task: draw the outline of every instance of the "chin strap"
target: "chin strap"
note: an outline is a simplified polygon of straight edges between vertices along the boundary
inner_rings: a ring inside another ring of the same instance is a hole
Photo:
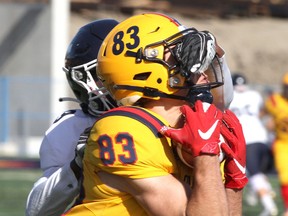
[[[119,85],[115,86],[115,89],[122,89],[134,91],[141,92],[146,96],[154,98],[157,97],[168,98],[180,100],[184,100],[194,105],[196,101],[197,100],[201,100],[202,102],[206,102],[212,104],[213,100],[213,97],[210,91],[210,87],[203,87],[190,89],[188,95],[185,97],[171,94],[167,94],[159,91],[158,89],[146,87],[140,87],[124,85]]]
[[[81,103],[78,99],[69,97],[60,97],[59,100],[59,102],[63,102],[68,101],[75,102],[80,104]]]
[[[159,90],[155,88],[145,87],[140,87],[124,85],[118,85],[113,88],[118,89],[120,89],[134,91],[141,92],[146,96],[154,98],[157,97],[168,98],[182,100],[186,100],[186,97],[169,94],[164,93],[159,91]]]
[[[190,90],[187,97],[188,97],[188,101],[193,104],[195,104],[196,101],[199,100],[203,102],[208,102],[206,103],[212,104],[213,100],[213,96],[211,92],[209,87],[201,87],[203,88],[191,89]]]
[[[95,114],[92,114],[89,112],[88,105],[84,103],[81,103],[81,101],[75,98],[67,97],[60,97],[59,100],[59,102],[64,102],[66,101],[75,102],[79,104],[81,108],[84,113],[93,115]]]

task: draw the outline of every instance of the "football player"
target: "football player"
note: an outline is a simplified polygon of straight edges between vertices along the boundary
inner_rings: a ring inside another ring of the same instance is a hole
[[[282,93],[272,93],[270,97],[266,101],[266,108],[269,113],[272,117],[274,121],[275,129],[274,127],[275,135],[275,140],[272,147],[275,163],[275,167],[277,171],[280,183],[281,189],[282,198],[284,203],[285,211],[284,216],[288,216],[288,171],[287,167],[288,159],[288,124],[287,120],[288,116],[288,73],[283,76],[282,83]]]
[[[97,74],[105,86],[123,106],[109,110],[98,119],[91,129],[86,146],[83,161],[82,203],[71,208],[65,215],[103,215],[156,215],[241,215],[242,190],[247,182],[245,171],[245,142],[240,123],[231,111],[222,111],[213,104],[213,95],[210,90],[220,88],[216,93],[223,103],[228,98],[218,94],[225,91],[223,78],[228,77],[231,83],[231,76],[224,59],[224,52],[217,44],[214,36],[208,32],[185,27],[171,17],[157,13],[145,13],[130,17],[117,25],[105,39],[98,54]],[[193,168],[186,169],[187,174],[182,176],[180,166],[175,156],[173,146],[176,142],[186,148],[192,159],[191,164]],[[226,140],[221,146],[227,158],[224,167],[225,184],[223,184],[218,156],[220,132]],[[191,185],[186,184],[187,176],[191,179]]]
[[[272,196],[275,194],[269,181],[263,170],[263,164],[267,163],[267,159],[270,158],[270,152],[268,140],[268,134],[266,129],[262,122],[261,118],[263,114],[264,104],[263,98],[259,92],[250,88],[247,83],[247,79],[242,73],[234,73],[232,77],[234,89],[234,98],[230,105],[230,108],[237,116],[242,125],[243,131],[247,146],[247,168],[251,190],[248,194],[253,194],[252,191],[259,198],[264,209],[261,215],[278,215],[278,210]],[[252,205],[256,205],[256,202],[247,202]],[[249,196],[247,196],[247,201],[249,201]]]
[[[80,135],[86,128],[91,127],[100,114],[116,105],[111,96],[103,91],[103,86],[96,76],[97,55],[101,44],[106,36],[118,23],[115,19],[103,19],[94,21],[81,27],[70,43],[66,53],[64,70],[70,87],[75,95],[76,99],[71,98],[70,100],[77,101],[83,109],[69,110],[63,113],[51,126],[46,132],[41,144],[40,151],[40,161],[43,172],[42,176],[34,185],[27,199],[26,212],[26,216],[61,215],[79,194],[79,181],[81,174],[81,165],[82,167],[81,155],[75,155],[75,149]],[[82,137],[77,147],[80,154],[83,150],[82,143],[85,143],[85,137]],[[69,98],[64,99],[69,101]]]

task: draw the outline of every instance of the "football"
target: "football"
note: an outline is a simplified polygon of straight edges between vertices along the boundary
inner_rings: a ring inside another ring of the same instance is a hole
[[[177,144],[176,146],[176,150],[179,157],[183,163],[189,167],[193,168],[193,158],[191,154],[191,150],[184,146],[180,144]],[[218,156],[219,158],[220,164],[225,158],[225,154],[222,150],[220,145],[225,142],[225,141],[222,135],[220,133],[220,143],[219,141],[220,152]]]

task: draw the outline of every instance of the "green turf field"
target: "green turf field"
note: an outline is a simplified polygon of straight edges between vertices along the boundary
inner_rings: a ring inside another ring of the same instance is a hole
[[[268,175],[269,179],[276,194],[275,200],[279,210],[279,214],[277,215],[281,216],[283,213],[284,209],[281,197],[280,195],[279,184],[277,176],[274,174],[272,175]],[[256,206],[252,207],[248,205],[247,204],[245,201],[245,197],[246,191],[248,188],[247,186],[244,191],[243,206],[243,216],[257,216],[261,213],[262,209],[262,207],[260,203],[259,202],[261,201],[258,201],[258,203]]]
[[[31,169],[25,169],[21,170],[0,170],[0,193],[1,197],[0,206],[0,216],[25,216],[25,205],[27,196],[29,192],[32,187],[35,180],[39,178],[41,174],[40,170]],[[261,211],[261,206],[259,203],[254,207],[248,206],[244,200],[243,203],[243,216],[257,216]],[[274,175],[269,176],[273,187],[277,194],[276,199],[277,204],[280,211],[280,215],[283,213],[283,207],[280,195],[279,194],[279,187],[277,177]]]
[[[0,205],[0,216],[25,216],[25,207],[27,196],[29,192],[32,187],[35,180],[39,178],[41,174],[40,170],[34,170],[36,169],[28,170],[24,169],[20,170],[16,169],[17,170],[0,170],[0,192],[1,196]]]

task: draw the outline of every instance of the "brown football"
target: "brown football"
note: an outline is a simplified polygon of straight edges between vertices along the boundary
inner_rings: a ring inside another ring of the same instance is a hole
[[[193,156],[191,154],[191,150],[188,148],[180,144],[177,144],[176,147],[177,153],[182,162],[188,166],[192,168],[193,168]],[[219,144],[220,150],[219,157],[219,161],[222,162],[225,158],[225,154],[222,150],[220,146],[221,144],[221,143],[225,142],[225,141],[222,135],[220,135],[220,140]]]

